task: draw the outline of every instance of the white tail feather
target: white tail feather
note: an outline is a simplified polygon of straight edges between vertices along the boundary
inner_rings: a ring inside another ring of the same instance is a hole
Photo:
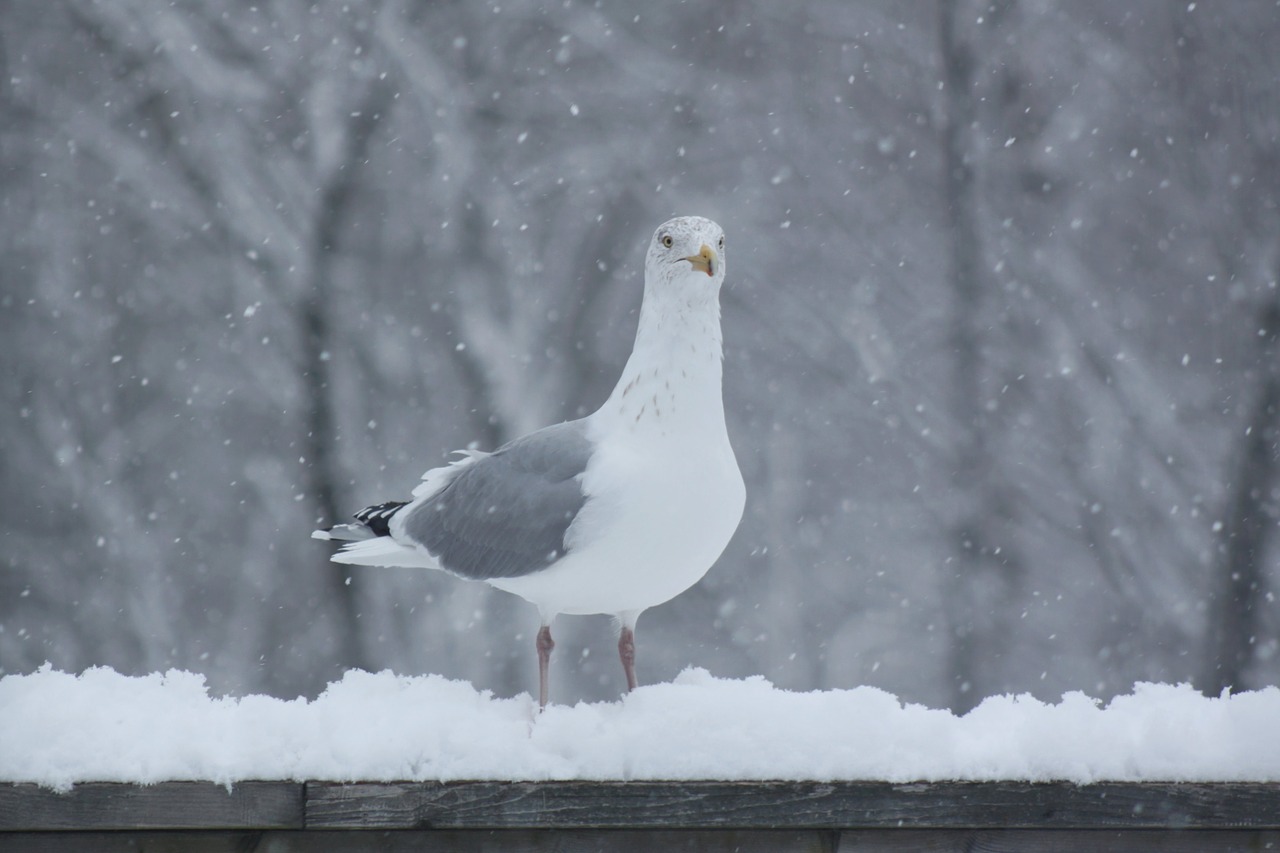
[[[385,536],[349,543],[331,557],[332,561],[344,564],[389,567],[439,568],[438,562],[424,551],[404,546]]]
[[[351,541],[359,541],[371,539],[374,535],[365,524],[340,524],[328,530],[314,530],[310,538],[322,540]]]

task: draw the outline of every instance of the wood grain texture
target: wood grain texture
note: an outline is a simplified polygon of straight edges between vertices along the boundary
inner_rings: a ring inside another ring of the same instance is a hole
[[[858,830],[839,833],[820,831],[721,830],[576,830],[269,830],[247,831],[211,830],[28,832],[0,834],[0,850],[27,853],[306,853],[594,853],[695,853],[968,853],[1221,853],[1280,849],[1280,832],[1247,830],[967,830],[931,829]]]
[[[1109,783],[1085,786],[1061,783],[948,783],[903,785],[871,782],[822,783],[626,782],[550,782],[528,783],[469,782],[368,784],[308,783],[305,824],[310,828],[668,828],[817,828],[1164,829],[1217,828],[1280,829],[1280,784],[1242,784]]]
[[[910,829],[880,830],[854,830],[841,832],[836,853],[1076,853],[1243,853],[1247,851],[1280,850],[1280,832],[1268,830],[931,830]]]
[[[170,782],[147,786],[117,783],[84,783],[63,794],[31,784],[0,784],[0,831],[102,829],[186,829],[209,828],[247,829],[302,828],[304,785],[295,782],[240,782],[231,789],[209,782]],[[5,836],[0,835],[0,850]]]
[[[654,853],[835,853],[835,833],[771,831],[497,830],[370,831],[366,830],[233,832],[217,831],[195,831],[24,833],[0,835],[0,851],[35,853],[229,853],[409,853]]]
[[[279,830],[449,830],[786,831],[827,833],[860,831],[893,830],[897,839],[914,830],[1280,830],[1280,784],[1239,784],[1110,783],[1095,785],[1000,783],[895,784],[872,782],[821,783],[633,782],[476,782],[442,783],[243,782],[229,790],[213,783],[178,782],[144,786],[113,783],[82,784],[63,794],[31,785],[0,784],[0,850],[8,832],[215,829],[234,831]],[[974,835],[999,848],[1001,835]]]

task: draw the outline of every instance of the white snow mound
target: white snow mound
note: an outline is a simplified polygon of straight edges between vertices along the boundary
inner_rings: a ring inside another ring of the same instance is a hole
[[[1280,781],[1280,688],[1208,698],[1186,685],[1144,684],[1106,704],[1074,692],[1053,705],[1025,696],[993,696],[964,716],[904,703],[874,687],[801,693],[777,689],[763,678],[719,679],[700,669],[688,669],[672,683],[645,686],[615,702],[550,707],[540,716],[528,694],[506,699],[439,676],[414,677],[351,671],[312,701],[264,696],[211,697],[203,676],[179,670],[133,678],[101,667],[74,676],[47,666],[31,674],[0,677],[0,781],[31,782],[59,789],[87,780],[150,783],[172,780],[208,780],[225,784],[248,779],[323,780],[543,780],[556,779],[883,780],[896,782],[950,780],[1059,780]]]

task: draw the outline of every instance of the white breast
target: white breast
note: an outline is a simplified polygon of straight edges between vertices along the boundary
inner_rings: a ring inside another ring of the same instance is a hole
[[[745,502],[745,487],[727,437],[717,398],[714,413],[685,411],[686,419],[671,411],[627,424],[625,429],[602,408],[597,426],[601,441],[582,482],[589,499],[567,535],[568,555],[549,569],[526,577],[495,580],[490,583],[536,603],[546,617],[554,614],[635,613],[669,600],[699,581],[722,553],[740,522]]]

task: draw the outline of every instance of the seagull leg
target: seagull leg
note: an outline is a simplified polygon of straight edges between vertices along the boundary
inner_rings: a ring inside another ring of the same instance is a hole
[[[637,680],[635,672],[635,643],[633,627],[624,623],[621,628],[618,646],[619,654],[626,678],[628,691],[634,690],[637,686]]]
[[[539,662],[539,711],[544,710],[547,704],[548,696],[549,667],[551,652],[555,645],[551,635],[549,624],[543,624],[537,635],[536,644]]]

